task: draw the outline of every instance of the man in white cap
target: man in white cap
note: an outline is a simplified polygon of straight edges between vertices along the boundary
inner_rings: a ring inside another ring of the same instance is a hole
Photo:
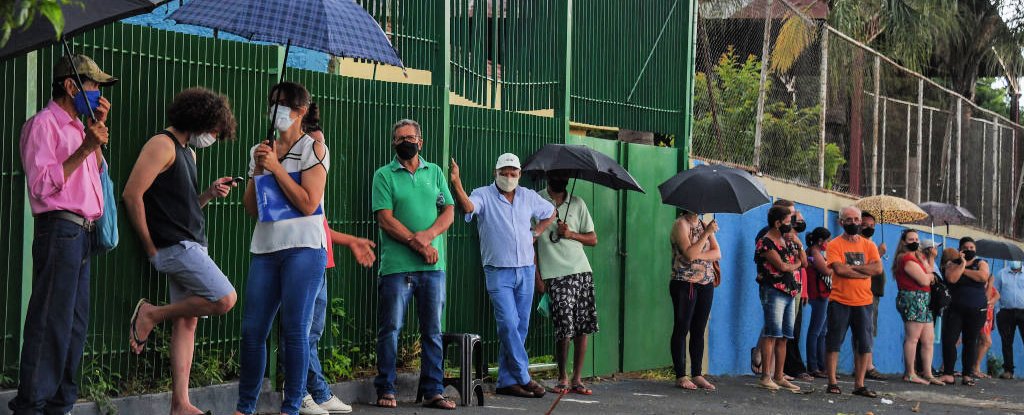
[[[498,363],[499,367],[496,393],[521,397],[542,397],[546,390],[531,378],[528,371],[529,360],[525,346],[528,330],[534,290],[535,264],[534,240],[556,219],[554,206],[532,190],[518,186],[521,173],[519,157],[509,152],[499,156],[495,166],[493,183],[473,190],[472,195],[467,195],[461,182],[458,164],[451,160],[450,179],[457,203],[464,212],[466,222],[478,217],[481,257],[488,290],[495,316],[500,344]],[[539,221],[535,227],[530,226],[533,220]]]

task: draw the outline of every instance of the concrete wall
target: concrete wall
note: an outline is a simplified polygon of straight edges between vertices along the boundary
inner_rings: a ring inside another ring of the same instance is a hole
[[[742,215],[726,214],[715,215],[721,227],[718,238],[724,257],[721,263],[723,276],[721,285],[716,291],[708,335],[709,372],[715,374],[749,374],[749,349],[754,346],[763,323],[763,315],[754,280],[756,273],[753,260],[754,236],[766,224],[767,204]],[[893,258],[889,255],[884,258],[887,282],[879,307],[878,336],[875,340],[874,362],[880,371],[887,373],[903,373],[903,323],[895,307],[896,285],[890,270]],[[762,178],[772,196],[794,200],[808,223],[808,232],[817,226],[826,226],[835,236],[842,232],[837,223],[837,209],[854,202],[845,196],[802,187]],[[1002,239],[976,229],[952,226],[944,246],[956,248],[958,237],[968,235],[978,239]],[[903,225],[881,225],[873,238],[876,243],[884,240],[891,251],[896,248]],[[849,333],[840,357],[840,371],[850,372],[853,368]],[[991,355],[1002,357],[998,331],[993,329]],[[1024,361],[1024,349],[1019,338],[1015,344],[1015,361]],[[809,306],[804,309],[802,333],[806,333],[810,310]],[[1004,261],[989,261],[995,274],[1005,266]],[[921,231],[921,238],[931,238],[928,227],[910,226]],[[941,363],[941,346],[936,343],[935,366]],[[945,228],[936,230],[936,238],[942,239]],[[805,346],[801,338],[801,354],[805,356]],[[1017,369],[1017,376],[1024,375],[1024,369]],[[983,361],[982,371],[987,366]]]

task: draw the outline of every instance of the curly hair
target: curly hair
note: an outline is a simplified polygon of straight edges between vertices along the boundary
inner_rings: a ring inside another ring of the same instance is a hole
[[[311,102],[309,105],[308,110],[302,121],[302,127],[304,132],[309,133],[323,130],[320,125],[320,112],[317,104]]]
[[[204,88],[197,87],[184,90],[177,94],[168,108],[167,113],[168,120],[171,126],[178,130],[193,133],[216,132],[219,140],[231,140],[235,137],[236,122],[228,100],[225,96]]]

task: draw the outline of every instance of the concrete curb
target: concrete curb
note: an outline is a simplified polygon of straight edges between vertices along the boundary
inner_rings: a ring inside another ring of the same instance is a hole
[[[214,414],[230,414],[234,412],[237,401],[238,381],[223,384],[190,389],[190,397],[193,404],[204,410],[210,410]],[[161,414],[169,412],[171,392],[133,396],[113,399],[112,403],[118,408],[118,413],[125,415],[148,414]],[[373,403],[377,400],[372,378],[365,378],[331,385],[332,392],[340,399],[347,403]],[[271,389],[269,381],[265,381],[260,396],[256,413],[278,413],[281,403],[281,393]],[[395,383],[399,392],[398,397],[399,401],[414,401],[418,384],[418,374],[408,373],[399,373]],[[102,415],[96,403],[81,401],[72,410],[72,415]],[[6,414],[7,403],[16,395],[16,390],[0,391],[0,404]]]

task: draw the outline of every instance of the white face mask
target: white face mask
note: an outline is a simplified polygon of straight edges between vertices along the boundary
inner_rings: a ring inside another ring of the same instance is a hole
[[[290,107],[282,105],[276,105],[277,110],[275,119],[275,106],[270,106],[268,113],[268,118],[275,123],[273,124],[277,130],[283,132],[288,130],[294,122],[291,117],[292,111]]]
[[[499,175],[497,175],[495,179],[495,183],[502,191],[507,192],[511,192],[515,190],[518,186],[519,181],[519,177],[513,177],[515,178]]]
[[[207,132],[208,133],[196,134],[190,134],[189,144],[197,148],[204,148],[210,146],[216,142],[216,138],[211,133]]]

